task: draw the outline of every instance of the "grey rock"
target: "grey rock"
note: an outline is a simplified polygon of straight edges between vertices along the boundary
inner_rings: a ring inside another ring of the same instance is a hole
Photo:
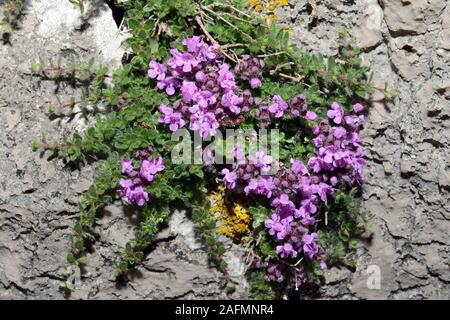
[[[362,6],[360,13],[358,16],[357,22],[354,27],[352,33],[355,38],[357,46],[363,49],[367,49],[375,47],[382,42],[382,33],[383,11],[379,5],[377,0],[365,0],[360,2],[360,6]]]
[[[418,278],[426,278],[428,277],[428,273],[427,268],[425,264],[421,263],[415,259],[409,257],[409,258],[403,260],[401,266],[403,271]]]
[[[365,253],[367,261],[358,263],[357,270],[353,275],[352,279],[348,286],[353,295],[360,299],[387,299],[391,291],[397,290],[398,286],[395,280],[396,279],[396,275],[394,267],[398,257],[394,247],[383,239],[381,230],[377,227],[374,231],[374,237],[366,255]],[[380,288],[372,287],[369,277],[373,275],[372,268],[376,268],[379,272],[380,278]],[[364,261],[362,258],[360,261]]]
[[[442,246],[435,244],[428,245],[430,246],[419,247],[419,251],[423,254],[425,262],[431,275],[436,276],[447,282],[450,280],[450,267],[449,254],[448,247]]]
[[[396,0],[382,0],[381,2],[383,6],[386,22],[389,29],[393,35],[410,34],[423,34],[428,30],[427,25],[429,23],[436,23],[438,20],[438,14],[446,5],[446,0],[433,0],[429,1],[425,0],[418,0],[409,2],[405,2]]]
[[[91,184],[97,167],[88,165],[79,171],[72,171],[59,160],[50,161],[31,150],[31,141],[45,134],[49,141],[60,138],[63,131],[83,130],[86,125],[81,119],[70,122],[50,121],[46,113],[47,107],[58,86],[50,81],[41,81],[30,76],[30,62],[39,57],[54,59],[68,51],[74,54],[77,60],[82,62],[92,57],[112,68],[120,66],[123,50],[121,46],[125,37],[119,34],[110,9],[104,2],[94,1],[98,7],[87,8],[87,13],[97,10],[89,19],[89,27],[85,29],[80,28],[85,18],[68,1],[48,0],[31,1],[22,20],[22,27],[13,33],[10,46],[0,43],[0,103],[4,116],[0,118],[0,239],[0,299],[64,299],[63,292],[59,290],[59,282],[65,279],[67,272],[64,267],[72,229],[79,213],[78,204],[82,194]],[[82,279],[74,281],[76,287],[69,299],[184,298],[236,298],[248,296],[248,286],[242,277],[243,267],[240,251],[232,246],[228,259],[233,280],[236,284],[236,291],[230,296],[226,295],[219,280],[221,275],[210,263],[204,247],[195,234],[193,224],[183,211],[173,214],[167,227],[158,235],[153,248],[144,262],[130,277],[126,287],[119,288],[115,276],[115,264],[127,242],[132,238],[139,221],[139,214],[128,209],[119,202],[107,206],[99,215],[96,228],[99,238],[88,255]],[[75,89],[59,88],[58,94],[67,95],[76,94]]]
[[[203,245],[195,235],[194,230],[194,225],[192,221],[187,217],[185,211],[179,211],[177,210],[172,213],[170,222],[169,223],[169,228],[172,233],[178,235],[183,238],[184,242],[193,250],[201,248]]]
[[[400,163],[400,167],[401,173],[407,175],[415,172],[415,163],[412,159],[405,155],[403,155]]]
[[[324,278],[325,276],[325,282],[328,286],[329,285],[335,284],[343,281],[347,279],[351,273],[348,269],[342,268],[332,268],[329,270],[325,271]]]
[[[442,170],[439,175],[439,185],[444,188],[450,188],[450,170]]]

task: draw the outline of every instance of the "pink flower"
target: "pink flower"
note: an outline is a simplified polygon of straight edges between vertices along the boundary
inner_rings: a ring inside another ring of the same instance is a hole
[[[195,82],[189,81],[183,81],[181,88],[181,92],[183,97],[183,101],[187,103],[191,102],[193,98],[194,95],[197,91],[198,90],[196,85]]]
[[[239,106],[240,105],[242,104],[244,98],[237,96],[233,91],[229,91],[223,95],[221,100],[221,104],[226,108],[230,110],[231,112],[235,114],[239,114],[241,110]]]
[[[162,113],[159,119],[159,122],[162,123],[169,124],[169,128],[172,132],[177,131],[177,130],[185,125],[185,121],[182,119],[182,115],[178,112],[174,112],[172,108],[162,104],[159,108],[160,112]]]
[[[307,234],[303,235],[302,239],[303,245],[303,251],[308,258],[310,259],[314,259],[317,255],[319,250],[318,245],[318,234],[316,233],[310,233],[312,234]]]
[[[221,67],[219,71],[219,75],[217,79],[218,83],[219,83],[220,87],[226,90],[230,90],[234,91],[235,90],[237,86],[236,85],[235,78],[232,72],[229,71],[230,67],[228,64],[224,63]]]
[[[282,245],[278,245],[276,248],[276,251],[279,256],[284,259],[287,258],[291,257],[293,258],[297,257],[297,251],[294,250],[292,244],[290,243],[286,243]]]
[[[341,123],[344,116],[344,112],[342,106],[341,106],[336,102],[334,102],[331,107],[331,111],[330,109],[327,113],[328,118],[333,119],[334,123],[339,124]]]
[[[313,121],[317,118],[317,114],[315,112],[311,111],[307,111],[305,115],[305,118],[308,120]]]
[[[163,65],[159,63],[154,60],[153,60],[149,62],[148,77],[160,81],[164,80],[166,76],[167,68]]]
[[[152,182],[155,174],[164,170],[164,166],[163,161],[161,156],[160,156],[156,159],[148,160],[144,160],[141,162],[140,175],[148,182]]]
[[[142,186],[138,186],[138,187],[131,191],[128,197],[128,199],[130,202],[134,202],[139,206],[143,206],[148,200],[149,202],[149,196],[148,194]]]
[[[125,158],[121,160],[121,173],[126,173],[126,174],[130,173],[134,170],[131,159]]]
[[[272,103],[269,107],[269,112],[276,118],[281,118],[284,114],[284,112],[287,108],[288,110],[288,105],[279,95],[275,95],[273,98],[273,105]]]
[[[195,58],[191,53],[183,53],[181,52],[177,49],[170,49],[171,58],[169,59],[168,64],[170,67],[174,69],[181,68],[183,72],[188,73],[190,72],[200,64],[201,63],[197,60]]]
[[[230,189],[234,189],[236,185],[237,175],[236,173],[226,168],[224,168],[223,170],[222,168],[221,174],[224,175],[223,180],[226,187]]]
[[[256,78],[252,78],[250,81],[250,84],[251,88],[255,89],[260,87],[261,86],[261,82],[260,79]]]
[[[358,103],[357,103],[353,105],[353,111],[356,113],[362,112],[364,110],[364,106],[362,104]]]

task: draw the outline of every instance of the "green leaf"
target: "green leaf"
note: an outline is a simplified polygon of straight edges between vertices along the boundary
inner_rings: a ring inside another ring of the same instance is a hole
[[[67,259],[68,263],[73,264],[77,261],[76,260],[73,254],[71,253],[70,252],[67,256]]]
[[[259,207],[250,207],[249,210],[252,215],[253,219],[252,225],[255,229],[263,225],[263,224],[269,217],[271,213],[271,210],[267,208],[262,206],[257,206]]]
[[[140,26],[139,22],[136,20],[132,19],[128,19],[127,22],[129,27],[134,30],[138,30]]]

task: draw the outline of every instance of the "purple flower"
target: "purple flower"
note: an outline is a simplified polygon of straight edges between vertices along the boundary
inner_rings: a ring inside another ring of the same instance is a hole
[[[162,104],[159,108],[159,109],[162,114],[159,119],[159,122],[162,123],[169,124],[169,128],[172,132],[177,131],[177,130],[185,125],[185,121],[182,119],[182,115],[178,112],[174,112],[172,108]]]
[[[224,168],[223,170],[222,168],[221,174],[224,175],[223,179],[224,183],[227,188],[234,189],[236,185],[237,175],[236,173],[226,168]]]
[[[364,106],[362,104],[358,103],[357,103],[353,105],[353,111],[356,113],[362,112],[364,110]]]
[[[232,90],[233,92],[236,88],[235,78],[232,72],[229,71],[230,67],[229,64],[224,63],[221,67],[219,71],[219,75],[217,79],[218,82],[221,88],[225,89],[225,91]]]
[[[278,240],[282,240],[286,238],[291,232],[292,230],[290,224],[293,220],[293,217],[291,216],[281,219],[279,215],[275,213],[273,214],[272,214],[271,218],[266,220],[265,222],[265,226],[269,229],[268,231],[270,235],[276,235],[276,236]]]
[[[297,117],[301,115],[304,115],[307,110],[307,107],[305,103],[305,96],[302,94],[292,99],[292,101],[290,103],[290,111],[292,115],[292,116]]]
[[[274,199],[271,204],[275,207],[280,206],[288,206],[293,207],[294,205],[292,201],[290,201],[289,196],[285,194],[281,194],[279,197]]]
[[[308,170],[304,164],[301,161],[291,158],[290,163],[291,161],[291,169],[293,173],[297,174],[306,175],[308,174]]]
[[[317,118],[317,114],[315,112],[311,111],[307,111],[305,115],[305,118],[308,120],[313,121]]]
[[[125,158],[121,160],[121,173],[128,174],[132,172],[134,170],[132,162],[129,158]]]
[[[271,155],[267,155],[262,151],[258,151],[253,155],[249,155],[248,159],[252,165],[253,163],[256,168],[261,169],[261,173],[266,174],[270,170],[273,159]]]
[[[239,114],[241,111],[239,105],[241,105],[243,101],[243,98],[238,96],[232,91],[229,91],[223,95],[221,100],[221,104],[226,108],[230,110],[231,112],[235,114]]]
[[[272,192],[275,187],[275,184],[272,177],[260,177],[258,181],[258,185],[257,192],[259,194],[265,195],[267,198],[271,198],[272,196]]]
[[[315,218],[311,216],[311,208],[310,208],[306,206],[301,206],[296,212],[296,216],[298,219],[299,217],[301,222],[304,226],[308,226],[313,225],[316,223],[316,219]]]
[[[275,118],[279,118],[283,116],[284,112],[288,107],[288,105],[279,95],[275,95],[273,98],[273,102],[269,107],[269,111]]]
[[[204,72],[200,70],[201,71],[198,71],[195,75],[196,82],[197,81],[201,83],[204,83],[205,82],[207,78]]]
[[[148,182],[152,182],[155,174],[164,170],[165,166],[164,168],[163,160],[161,156],[158,157],[158,158],[150,160],[144,160],[141,162],[140,175]]]
[[[336,102],[334,102],[331,107],[331,111],[330,109],[327,113],[328,118],[333,119],[334,123],[339,124],[341,123],[344,115],[344,112],[342,106],[341,106]]]
[[[134,156],[140,159],[141,163],[139,172],[135,171],[131,166],[131,160],[127,158],[121,159],[122,169],[122,173],[128,174],[132,179],[120,179],[118,183],[119,184],[118,191],[119,194],[126,197],[129,203],[135,203],[139,206],[143,206],[149,199],[149,196],[145,189],[148,184],[153,181],[155,174],[165,169],[164,168],[163,160],[161,156],[155,159],[151,159],[152,150],[151,146],[147,148],[135,151]]]
[[[276,251],[279,256],[284,259],[287,258],[291,257],[293,258],[297,257],[297,251],[294,250],[292,244],[290,243],[286,243],[282,245],[278,245],[276,248]]]
[[[169,76],[160,81],[157,82],[157,85],[158,89],[162,90],[165,89],[166,94],[170,96],[175,94],[176,89],[179,87],[179,82],[175,77]]]
[[[167,68],[163,65],[159,63],[154,60],[153,60],[149,62],[148,77],[160,81],[164,80],[166,76]]]
[[[119,188],[119,193],[123,196],[128,196],[128,195],[131,190],[133,186],[133,183],[131,179],[121,179],[119,180],[119,184],[121,188],[120,190]]]
[[[134,186],[133,180],[129,179],[120,179],[119,182],[120,187],[119,192],[122,196],[126,196],[129,203],[135,203],[140,206],[143,206],[149,199],[148,193],[144,190],[142,186]]]
[[[189,53],[196,53],[200,50],[202,49],[205,44],[203,41],[203,37],[201,36],[192,36],[192,37],[184,39],[182,42],[186,47]]]
[[[130,202],[134,202],[139,206],[143,206],[148,200],[149,202],[149,196],[148,194],[142,186],[139,186],[137,187],[129,193],[128,198],[128,199]]]
[[[197,91],[198,90],[196,85],[195,82],[189,81],[183,81],[181,88],[181,92],[183,97],[183,101],[187,103],[191,102],[193,98],[194,95]]]
[[[177,49],[170,49],[171,58],[168,60],[168,64],[171,68],[175,69],[180,68],[183,72],[188,73],[190,72],[200,64],[201,63],[197,60],[195,58],[191,53],[183,53],[181,52]]]
[[[246,195],[248,195],[253,192],[256,193],[258,186],[258,181],[255,179],[251,179],[248,184],[244,189],[244,193],[245,191]]]
[[[192,114],[190,118],[190,123],[189,128],[194,131],[198,130],[201,137],[214,136],[217,130],[220,126],[215,116],[212,112],[208,112],[204,113],[201,109],[197,108],[191,108],[190,111]]]
[[[320,182],[322,183],[312,185],[311,188],[312,193],[317,194],[320,198],[322,201],[326,202],[327,200],[328,195],[333,193],[334,191],[332,187],[325,183]]]
[[[216,59],[217,55],[214,51],[212,46],[209,45],[203,41],[203,36],[192,36],[194,37],[187,38],[182,41],[183,45],[185,45],[188,51],[189,52],[196,55],[196,58],[201,61],[213,60]]]
[[[283,282],[285,278],[283,274],[285,270],[285,266],[282,264],[270,263],[267,269],[266,275],[265,276],[265,280],[268,281],[274,281],[279,283]]]
[[[345,128],[341,127],[334,127],[333,130],[334,132],[333,133],[336,138],[340,139],[345,136],[347,132]]]
[[[212,92],[204,90],[200,91],[197,91],[193,96],[193,100],[198,106],[199,107],[203,109],[207,109],[210,106],[214,105],[217,101],[217,97]]]
[[[262,70],[264,66],[264,61],[260,59],[252,57],[248,55],[243,55],[242,62],[235,66],[234,71],[241,79],[250,81],[250,85],[253,89],[257,88],[261,86],[261,82],[259,79],[262,74]]]
[[[250,84],[251,88],[255,89],[260,87],[261,86],[261,82],[260,79],[256,78],[252,78],[250,81]]]
[[[338,182],[338,180],[336,176],[332,176],[330,179],[330,182],[332,186],[335,186]]]
[[[303,250],[304,254],[310,259],[314,259],[317,255],[319,250],[318,243],[318,234],[316,233],[312,233],[310,234],[306,234],[302,236]]]

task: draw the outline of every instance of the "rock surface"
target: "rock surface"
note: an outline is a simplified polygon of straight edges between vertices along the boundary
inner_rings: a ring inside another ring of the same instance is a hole
[[[357,271],[353,273],[345,269],[332,269],[327,272],[325,284],[321,289],[321,298],[373,299],[450,299],[450,262],[449,258],[450,226],[450,191],[448,186],[450,167],[450,109],[449,88],[450,53],[449,49],[450,3],[444,0],[417,0],[411,1],[389,0],[369,0],[353,1],[326,0],[318,3],[318,25],[308,28],[308,14],[306,6],[296,7],[297,1],[290,1],[290,8],[278,11],[279,21],[282,25],[292,25],[295,40],[314,50],[318,50],[327,55],[336,53],[337,29],[343,25],[350,30],[358,45],[364,50],[363,59],[374,73],[375,86],[383,88],[386,81],[399,92],[397,97],[389,103],[373,102],[369,108],[368,119],[363,134],[368,163],[365,173],[364,200],[366,210],[373,215],[372,239],[370,243],[361,245],[358,251]],[[372,286],[372,270],[380,271],[380,287]],[[372,99],[378,100],[384,96],[376,91]]]
[[[57,139],[62,133],[85,127],[86,123],[80,117],[68,122],[50,121],[47,114],[49,103],[55,95],[68,96],[74,93],[74,88],[58,86],[53,81],[44,81],[30,75],[31,63],[38,58],[51,59],[61,56],[63,61],[73,54],[80,63],[93,57],[100,63],[112,68],[119,67],[124,50],[120,47],[125,36],[120,35],[110,8],[100,0],[82,16],[68,1],[54,0],[33,0],[27,4],[25,13],[18,29],[12,35],[10,44],[0,44],[0,142],[0,299],[175,299],[179,298],[212,299],[223,299],[227,297],[219,281],[221,274],[213,267],[209,265],[207,255],[201,243],[195,236],[193,224],[184,212],[175,212],[165,229],[159,234],[143,263],[131,275],[126,283],[117,282],[114,275],[115,261],[120,255],[127,241],[132,237],[137,221],[135,213],[123,209],[120,203],[110,205],[103,210],[96,229],[100,237],[89,256],[81,278],[73,277],[75,289],[69,298],[59,289],[60,283],[66,276],[67,272],[64,267],[71,230],[78,216],[78,204],[82,192],[90,186],[96,168],[89,165],[81,170],[70,170],[58,161],[48,161],[31,151],[31,141],[45,133],[49,140]],[[247,296],[246,282],[239,278],[242,272],[238,251],[233,249],[229,258],[236,282],[240,284],[231,298]]]
[[[444,0],[367,0],[355,1],[323,0],[318,3],[318,19],[315,26],[308,26],[308,2],[291,0],[288,7],[277,11],[280,24],[293,27],[292,40],[326,55],[333,55],[337,49],[337,30],[341,25],[348,28],[364,51],[363,58],[373,71],[376,87],[384,87],[384,82],[397,89],[398,95],[391,103],[373,102],[369,109],[368,120],[363,134],[368,161],[364,191],[365,208],[373,217],[372,240],[359,246],[356,272],[334,268],[327,272],[318,297],[325,299],[450,299],[450,159],[449,155],[450,131],[450,3]],[[31,140],[45,133],[50,140],[61,136],[62,132],[85,126],[81,119],[63,123],[50,121],[46,113],[50,101],[54,95],[71,95],[75,90],[70,87],[58,87],[52,82],[30,77],[30,63],[38,57],[51,58],[75,55],[80,62],[92,57],[111,67],[119,66],[123,50],[120,45],[124,37],[119,34],[109,8],[99,0],[85,19],[65,0],[33,0],[28,4],[19,29],[13,33],[10,44],[0,44],[0,182],[0,299],[64,299],[58,285],[66,273],[63,267],[71,229],[78,215],[77,202],[92,180],[95,168],[89,165],[81,170],[69,170],[59,161],[47,161],[31,151]],[[167,226],[159,235],[144,261],[124,284],[117,283],[113,275],[114,263],[135,228],[136,215],[113,203],[103,211],[97,229],[100,237],[89,257],[81,279],[74,279],[77,289],[69,298],[115,299],[140,298],[151,299],[201,298],[228,299],[218,281],[220,274],[212,267],[208,266],[206,254],[194,233],[192,224],[184,212],[175,212]],[[243,268],[238,250],[234,248],[228,258],[231,263],[231,272],[240,284],[232,298],[247,297],[246,282],[238,280]],[[375,91],[374,100],[378,100],[383,96]]]

